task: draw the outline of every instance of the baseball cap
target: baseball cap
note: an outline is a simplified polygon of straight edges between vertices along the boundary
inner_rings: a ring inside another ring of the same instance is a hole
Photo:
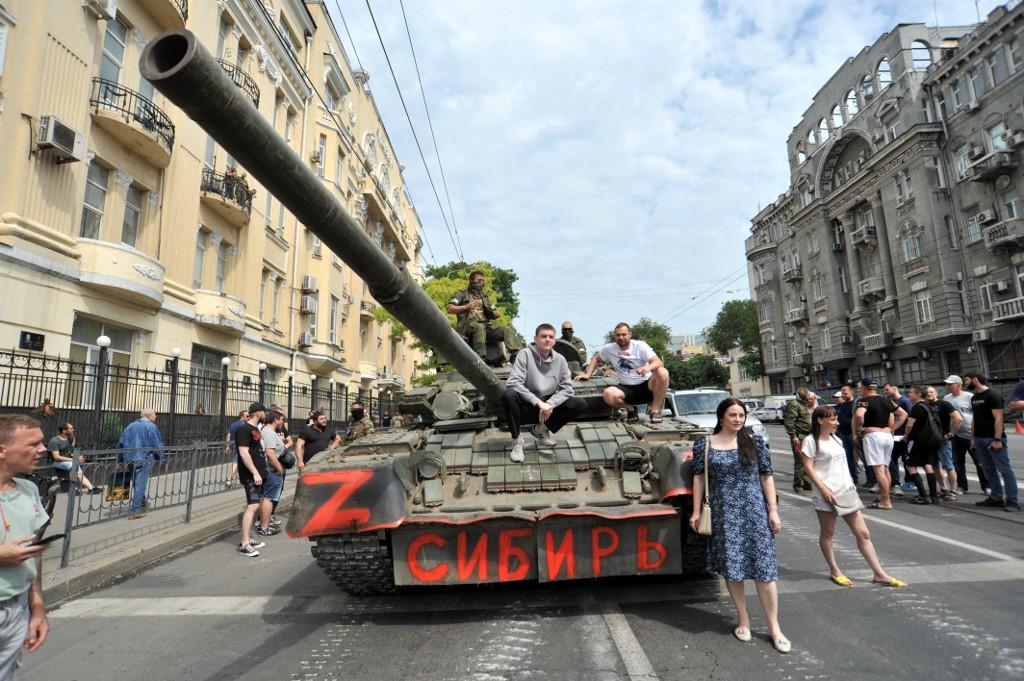
[[[842,392],[840,391],[838,391],[833,394],[833,397],[837,398],[842,396]]]
[[[961,377],[957,375],[949,375],[944,381],[945,384],[962,384],[963,382]]]
[[[257,401],[250,404],[248,410],[250,414],[260,411],[264,412],[268,411],[266,406],[262,403]]]
[[[878,388],[878,383],[876,379],[872,377],[864,377],[859,381],[859,385],[860,385],[866,388]]]

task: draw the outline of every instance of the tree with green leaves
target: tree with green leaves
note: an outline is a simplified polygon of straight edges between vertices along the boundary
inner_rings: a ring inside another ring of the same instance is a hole
[[[670,358],[671,362],[666,364],[671,376],[671,384],[674,389],[692,389],[704,386],[724,387],[729,379],[729,371],[714,356],[703,354],[697,354],[685,359],[674,356]]]
[[[726,354],[732,349],[738,347],[743,353],[738,360],[739,365],[743,367],[753,379],[760,378],[764,372],[756,301],[751,300],[732,300],[724,303],[713,324],[704,331],[705,337],[710,347],[722,354]]]

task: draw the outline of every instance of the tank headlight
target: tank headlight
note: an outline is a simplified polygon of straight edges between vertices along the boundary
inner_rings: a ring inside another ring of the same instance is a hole
[[[443,467],[443,461],[440,457],[428,456],[421,459],[417,464],[417,474],[421,480],[427,480],[436,478],[442,473]]]

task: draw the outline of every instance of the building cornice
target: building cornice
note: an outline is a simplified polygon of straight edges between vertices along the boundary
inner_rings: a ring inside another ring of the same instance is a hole
[[[282,41],[261,0],[218,0],[218,4],[229,11],[234,19],[242,26],[243,31],[254,43],[254,52],[258,59],[260,71],[265,72],[276,87],[281,88],[290,102],[298,108],[311,96],[312,92],[289,48]]]

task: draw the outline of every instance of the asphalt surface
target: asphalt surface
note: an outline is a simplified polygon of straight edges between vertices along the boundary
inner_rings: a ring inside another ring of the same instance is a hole
[[[349,597],[332,586],[315,565],[305,541],[273,536],[256,560],[236,554],[237,535],[224,537],[107,589],[67,602],[51,614],[52,633],[43,649],[27,657],[20,679],[29,681],[285,679],[295,681],[334,679],[472,680],[553,679],[619,680],[700,679],[1024,679],[1024,637],[1019,616],[1024,597],[1024,515],[974,509],[978,489],[952,506],[913,506],[898,499],[894,512],[869,511],[869,526],[884,566],[911,586],[901,591],[870,585],[870,574],[845,526],[838,529],[836,544],[840,563],[857,585],[849,590],[832,585],[817,545],[817,523],[807,497],[789,493],[792,466],[780,428],[771,425],[784,529],[778,538],[781,622],[794,647],[789,656],[773,650],[752,587],[747,590],[755,640],[744,644],[731,637],[735,614],[718,578],[601,581],[573,584],[423,590],[379,597]],[[1024,474],[1018,446],[1016,471]]]

